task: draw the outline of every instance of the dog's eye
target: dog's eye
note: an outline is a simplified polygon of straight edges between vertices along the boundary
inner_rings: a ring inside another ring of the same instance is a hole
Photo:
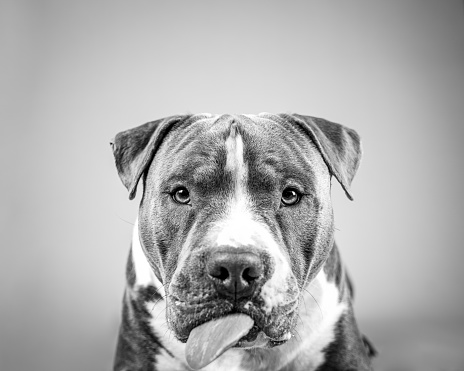
[[[286,188],[282,193],[281,202],[286,206],[291,206],[297,204],[300,200],[301,199],[301,195],[298,191],[293,188]]]
[[[184,187],[181,187],[177,189],[172,193],[172,197],[175,202],[182,204],[188,204],[190,201],[190,195],[188,190]]]

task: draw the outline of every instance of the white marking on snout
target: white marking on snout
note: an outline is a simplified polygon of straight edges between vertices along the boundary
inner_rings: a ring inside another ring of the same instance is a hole
[[[138,222],[138,218],[137,218],[134,225],[132,239],[132,246],[131,251],[133,264],[136,276],[135,285],[144,287],[152,285],[156,288],[159,294],[165,297],[165,292],[164,288],[162,284],[157,278],[154,273],[148,261],[145,253],[140,241]]]
[[[287,282],[282,278],[283,272],[287,269],[285,269],[283,264],[278,267],[274,273],[273,277],[264,284],[261,290],[260,295],[264,302],[263,309],[266,313],[270,314],[273,308],[278,307],[286,303],[286,292],[288,288]]]
[[[256,220],[248,210],[242,209],[240,204],[232,204],[230,212],[226,218],[220,221],[212,228],[210,233],[217,233],[214,241],[216,246],[245,247],[254,248],[265,251],[270,255],[274,265],[274,271],[272,275],[264,285],[261,290],[260,295],[264,302],[263,310],[267,313],[271,313],[272,309],[286,303],[287,298],[286,293],[288,288],[287,284],[291,271],[289,262],[283,253],[281,248],[265,223]]]

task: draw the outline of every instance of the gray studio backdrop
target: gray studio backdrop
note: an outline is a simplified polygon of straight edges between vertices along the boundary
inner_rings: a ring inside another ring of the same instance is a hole
[[[356,309],[361,327],[382,352],[376,363],[378,370],[435,370],[456,371],[464,369],[464,277],[463,216],[464,14],[462,1],[268,1],[264,2],[178,1],[0,1],[1,150],[0,371],[110,370],[114,350],[124,281],[124,266],[139,198],[131,202],[115,171],[109,141],[115,133],[157,118],[179,113],[201,112],[226,113],[293,112],[323,117],[352,127],[363,137],[364,159],[353,184],[354,203],[347,200],[338,184],[333,189],[338,243],[356,286]]]

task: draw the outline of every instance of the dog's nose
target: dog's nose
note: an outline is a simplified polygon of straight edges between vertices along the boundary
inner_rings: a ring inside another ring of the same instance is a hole
[[[256,285],[256,281],[263,275],[263,265],[260,257],[253,253],[240,251],[236,249],[227,249],[225,250],[213,252],[208,258],[206,266],[207,274],[215,281],[218,292],[226,296],[236,299],[251,296],[254,291]]]

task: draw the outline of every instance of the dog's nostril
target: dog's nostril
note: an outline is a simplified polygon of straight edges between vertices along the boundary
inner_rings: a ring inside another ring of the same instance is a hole
[[[217,267],[219,268],[214,271],[210,272],[210,275],[213,277],[223,281],[227,279],[229,276],[230,275],[228,270],[227,269],[227,268],[220,266],[222,267]]]
[[[258,278],[259,278],[260,274],[257,269],[253,268],[247,268],[243,271],[242,276],[242,277],[246,282],[250,283],[254,280]]]

